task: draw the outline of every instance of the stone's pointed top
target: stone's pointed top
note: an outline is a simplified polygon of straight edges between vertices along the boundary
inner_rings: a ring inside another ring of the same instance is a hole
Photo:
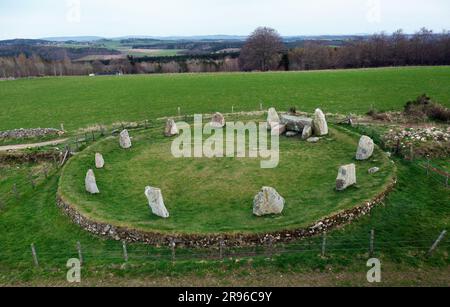
[[[375,147],[374,141],[369,137],[367,136],[362,136],[359,142],[358,148],[357,150],[356,159],[362,161],[362,160],[366,160],[372,157]]]
[[[271,126],[275,124],[279,124],[280,122],[280,118],[275,108],[274,109],[273,107],[268,110],[268,115],[267,122],[269,126]]]
[[[355,184],[356,184],[356,168],[355,164],[348,164],[350,165],[345,165],[340,167],[337,179],[336,180],[336,188],[338,191],[342,191]]]
[[[255,196],[254,200],[253,211],[254,215],[259,216],[269,215],[274,214],[281,214],[284,208],[285,202],[284,198],[280,196],[280,195],[274,188],[268,187],[263,187],[259,193]]]
[[[314,116],[313,123],[313,131],[316,136],[324,136],[328,134],[328,126],[326,118],[324,114],[321,109],[316,109]]]
[[[96,168],[99,169],[103,168],[105,163],[102,155],[103,154],[97,153],[95,155],[95,160]]]
[[[305,126],[302,133],[302,139],[304,140],[308,140],[312,135],[312,126]]]
[[[131,139],[129,135],[128,130],[124,129],[120,134],[119,138],[120,146],[124,149],[128,149],[132,147]]]
[[[215,128],[221,128],[225,127],[226,123],[225,118],[221,113],[218,112],[214,114],[211,121],[211,126]]]
[[[151,208],[153,214],[163,218],[169,218],[169,213],[165,206],[163,199],[163,197],[160,189],[149,186],[145,188],[145,195],[148,199],[150,208]]]
[[[85,185],[86,191],[92,194],[96,194],[100,193],[96,183],[96,179],[94,173],[92,169],[89,169],[86,175],[85,181]]]
[[[173,119],[168,119],[166,125],[165,129],[165,133],[164,133],[166,137],[171,137],[179,134],[179,131],[177,125]]]

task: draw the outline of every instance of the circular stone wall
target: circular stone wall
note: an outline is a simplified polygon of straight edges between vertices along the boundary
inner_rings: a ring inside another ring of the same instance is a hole
[[[281,240],[310,235],[347,222],[359,215],[367,213],[392,187],[395,180],[395,166],[380,149],[376,149],[374,155],[370,160],[361,162],[354,160],[359,137],[336,128],[330,128],[330,135],[313,144],[294,138],[280,137],[280,165],[273,169],[260,169],[260,158],[174,158],[171,154],[172,138],[164,138],[160,129],[129,133],[133,138],[133,147],[128,150],[120,149],[117,137],[110,137],[95,144],[73,157],[64,168],[60,181],[58,195],[59,204],[75,222],[94,233],[128,241],[143,241],[157,245],[175,237],[189,245],[204,245],[206,241],[215,241],[220,237],[238,241],[263,241],[268,233]],[[262,186],[272,186],[287,200],[283,214],[275,216],[257,217],[252,214],[253,199]],[[151,214],[144,192],[146,185],[161,188],[171,218],[163,219]],[[356,163],[358,184],[342,192],[335,191],[335,182],[339,166],[351,163]],[[91,196],[83,189],[86,170],[93,168],[101,194]],[[106,163],[103,169],[95,169],[94,156],[96,152],[102,153]],[[368,169],[379,166],[381,171],[373,175],[368,174]]]

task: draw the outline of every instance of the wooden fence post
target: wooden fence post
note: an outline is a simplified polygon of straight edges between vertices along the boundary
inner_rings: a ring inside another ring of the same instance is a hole
[[[29,172],[28,175],[28,180],[29,180],[31,185],[34,190],[36,186],[36,185],[34,181],[33,176],[31,172]]]
[[[374,246],[375,234],[375,230],[372,229],[370,233],[370,239],[369,252],[369,256],[372,257],[373,257],[374,253]]]
[[[125,262],[129,262],[127,261],[129,260],[128,255],[126,243],[124,240],[122,243],[123,250],[123,254]]]
[[[31,244],[31,248],[33,259],[33,261],[36,267],[39,267],[39,263],[38,259],[37,254],[34,243]]]
[[[445,229],[443,232],[442,230],[442,232],[438,238],[434,243],[430,249],[427,254],[427,257],[430,257],[439,244],[444,238],[447,232]]]
[[[170,246],[172,254],[172,262],[175,262],[176,258],[176,244],[174,239],[171,239]]]
[[[17,200],[19,199],[19,193],[17,188],[17,184],[15,182],[13,185],[12,191],[14,195]]]
[[[77,244],[77,248],[80,264],[81,265],[83,265],[83,258],[82,253],[81,244],[78,240]]]
[[[322,247],[321,256],[324,257],[325,257],[326,253],[327,236],[326,232],[323,234]]]
[[[268,243],[268,255],[271,260],[273,257],[273,237],[271,236],[269,236]]]
[[[219,247],[220,259],[224,260],[222,259],[224,259],[224,246],[225,244],[223,239],[221,239],[219,243]]]

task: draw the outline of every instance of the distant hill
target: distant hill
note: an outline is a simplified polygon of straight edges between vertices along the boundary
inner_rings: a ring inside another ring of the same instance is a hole
[[[42,38],[41,40],[49,41],[54,42],[65,42],[69,41],[78,42],[91,42],[100,40],[104,39],[104,38],[96,36],[77,36],[73,37],[54,37]]]

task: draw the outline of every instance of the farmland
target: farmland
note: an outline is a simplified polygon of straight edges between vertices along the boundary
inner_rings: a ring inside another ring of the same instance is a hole
[[[428,250],[442,230],[448,229],[450,213],[450,193],[443,181],[439,182],[417,163],[393,155],[391,162],[378,148],[373,159],[359,164],[359,184],[342,197],[332,189],[339,164],[353,162],[358,136],[352,137],[359,130],[330,124],[330,135],[314,145],[298,140],[281,139],[281,153],[290,157],[281,161],[280,170],[265,174],[250,159],[244,162],[219,160],[175,161],[167,157],[168,140],[162,137],[165,122],[156,118],[176,115],[180,106],[182,114],[240,111],[252,111],[273,106],[283,112],[292,107],[311,113],[318,107],[329,113],[364,114],[370,109],[401,111],[407,101],[425,93],[445,106],[450,107],[450,67],[410,67],[316,72],[147,75],[104,77],[72,77],[24,79],[0,82],[0,131],[17,128],[58,127],[63,123],[70,139],[78,129],[98,124],[152,120],[152,127],[131,132],[135,151],[119,152],[117,142],[111,136],[83,141],[79,150],[62,171],[56,161],[49,160],[37,163],[0,163],[0,285],[66,285],[66,263],[68,258],[78,257],[77,242],[81,243],[83,254],[83,285],[121,284],[130,281],[145,284],[157,281],[165,285],[304,285],[310,283],[322,285],[366,285],[367,259],[374,256],[383,260],[383,283],[390,285],[429,285],[448,286],[450,248],[447,236],[432,255],[427,256]],[[86,213],[98,218],[145,225],[149,229],[172,231],[201,232],[247,230],[263,231],[286,227],[291,223],[306,224],[339,209],[339,201],[345,200],[344,209],[374,196],[394,173],[399,182],[389,196],[368,215],[327,233],[325,251],[323,238],[318,236],[274,246],[247,247],[240,251],[227,246],[225,250],[176,248],[135,243],[127,245],[129,259],[124,260],[122,242],[104,239],[89,233],[73,223],[56,205],[56,194],[63,191]],[[258,224],[251,215],[251,198],[264,182],[271,180],[289,200],[285,216],[263,219],[268,225]],[[142,186],[153,183],[161,185],[167,193],[167,204],[178,217],[165,223],[154,218],[147,224],[141,220],[149,218]],[[103,193],[93,202],[83,190],[83,178],[95,151],[103,151],[106,159],[106,168],[96,173]],[[220,211],[223,199],[231,201],[237,198],[236,212]],[[301,280],[301,276],[324,276],[329,274],[343,279]],[[383,168],[377,175],[371,177],[366,170],[376,164]],[[30,249],[32,242],[37,249],[39,268],[34,264]],[[448,156],[431,162],[448,170]],[[219,173],[226,177],[241,176],[236,183],[228,183],[224,178],[211,176]],[[373,251],[369,251],[369,235],[373,229],[376,235]],[[298,208],[298,212],[292,211],[296,198],[309,208]],[[213,218],[208,219],[208,204],[215,205]],[[202,214],[182,207],[200,205]],[[206,194],[196,191],[199,186],[205,187]],[[294,159],[297,152],[306,159]]]
[[[259,109],[261,102],[265,109],[271,105],[285,111],[294,106],[299,110],[309,112],[320,106],[327,112],[364,114],[373,107],[379,110],[401,110],[407,101],[425,93],[444,105],[450,106],[450,67],[413,67],[358,70],[248,74],[241,73],[219,74],[144,75],[111,77],[73,77],[30,79],[0,82],[0,130],[37,127],[58,127],[63,122],[67,130],[73,130],[97,123],[102,124],[109,124],[120,121],[134,121],[175,115],[179,106],[183,114],[221,112],[228,113],[234,105],[235,111],[251,111]]]

